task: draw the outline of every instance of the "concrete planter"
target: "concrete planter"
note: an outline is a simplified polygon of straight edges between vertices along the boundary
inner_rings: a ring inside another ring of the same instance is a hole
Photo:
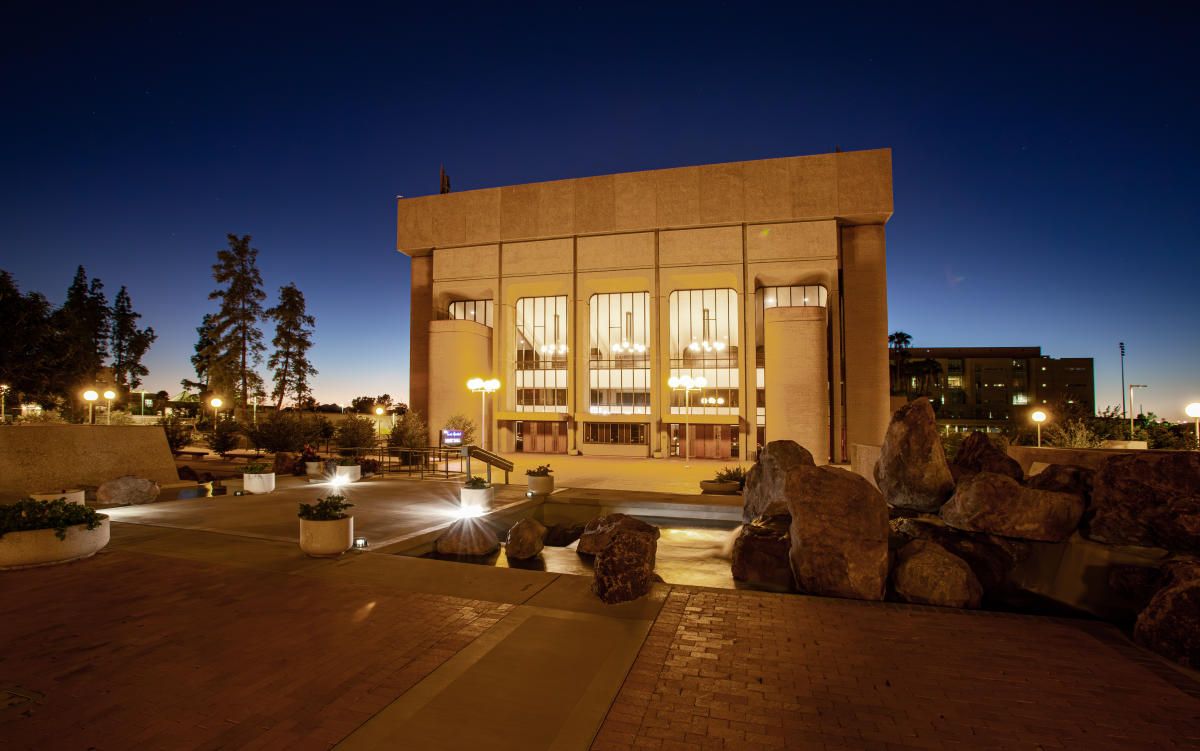
[[[247,492],[254,494],[265,494],[273,492],[275,488],[275,473],[249,474],[243,472],[243,489]]]
[[[552,493],[554,489],[554,479],[552,475],[540,476],[527,475],[529,493],[533,495],[548,495]]]
[[[476,508],[486,511],[492,509],[494,498],[494,487],[489,487],[482,489],[464,488],[461,489],[460,499],[461,506]]]
[[[354,482],[361,479],[361,466],[357,465],[346,466],[338,465],[336,468],[336,477],[341,478],[343,482]]]
[[[321,521],[300,520],[300,537],[299,544],[302,551],[310,557],[337,557],[352,547],[354,533],[353,516],[337,520]]]
[[[0,570],[50,565],[88,558],[107,545],[110,538],[109,517],[101,515],[101,525],[89,531],[84,524],[67,527],[65,540],[59,540],[53,529],[10,532],[0,538]]]
[[[63,499],[69,503],[75,503],[81,505],[85,505],[85,491],[81,489],[70,489],[55,492],[37,493],[30,494],[31,499],[42,501],[53,501]]]
[[[735,481],[721,482],[723,481],[701,481],[700,486],[703,493],[730,495],[735,494],[740,490],[741,486],[739,482]]]
[[[306,476],[312,478],[321,478],[324,474],[324,461],[314,461],[312,462],[305,462],[305,466]]]

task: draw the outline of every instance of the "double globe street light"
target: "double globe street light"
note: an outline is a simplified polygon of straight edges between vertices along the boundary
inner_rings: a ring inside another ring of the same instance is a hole
[[[690,462],[690,392],[699,391],[707,386],[707,380],[704,376],[693,377],[689,375],[669,378],[668,385],[674,391],[683,391],[685,395],[685,430],[684,434],[685,454],[685,468]]]
[[[493,379],[472,378],[466,384],[470,391],[479,393],[481,397],[481,447],[487,450],[487,444],[486,440],[487,434],[486,401],[486,397],[500,388],[501,382],[497,379]]]

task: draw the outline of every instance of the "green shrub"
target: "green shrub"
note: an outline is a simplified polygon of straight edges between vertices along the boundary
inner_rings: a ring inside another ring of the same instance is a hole
[[[553,471],[547,463],[543,465],[539,465],[535,468],[526,470],[526,475],[533,477],[547,477],[551,475]]]
[[[412,449],[426,447],[428,443],[428,434],[427,425],[419,413],[411,410],[399,416],[395,426],[388,437],[388,447],[395,448]]]
[[[745,479],[745,469],[739,466],[734,467],[726,467],[716,472],[714,480],[718,482],[737,482],[740,486],[744,487]]]
[[[191,427],[177,415],[172,414],[160,418],[157,424],[163,427],[170,450],[174,452],[183,449],[192,439],[193,432]]]
[[[337,466],[359,466],[359,459],[352,457],[343,457],[338,459],[337,460]]]
[[[475,442],[475,434],[476,426],[474,422],[463,414],[455,414],[448,418],[444,426],[445,429],[456,429],[462,431],[462,442],[463,446],[473,445]]]
[[[306,423],[301,417],[288,413],[275,413],[261,421],[255,426],[246,428],[245,433],[254,447],[272,453],[300,451],[306,444],[315,440],[319,426],[316,422]]]
[[[368,447],[375,447],[377,438],[375,421],[370,418],[354,416],[345,420],[337,430],[335,440],[340,449],[346,449]]]
[[[240,425],[233,419],[222,419],[217,422],[214,431],[207,439],[208,447],[223,457],[238,446],[239,441]]]
[[[311,521],[331,521],[346,518],[346,509],[350,508],[355,504],[347,503],[344,496],[336,494],[332,494],[324,498],[318,498],[314,504],[299,503],[299,519]]]
[[[250,462],[243,469],[243,474],[268,474],[273,473],[274,469],[273,466],[264,462]]]
[[[464,488],[471,489],[485,489],[492,486],[482,477],[474,476],[464,483]]]
[[[54,529],[57,539],[66,540],[66,527],[83,524],[89,531],[97,528],[103,520],[95,510],[81,504],[69,503],[62,499],[50,501],[39,501],[27,498],[8,505],[0,505],[0,539],[8,532]]]

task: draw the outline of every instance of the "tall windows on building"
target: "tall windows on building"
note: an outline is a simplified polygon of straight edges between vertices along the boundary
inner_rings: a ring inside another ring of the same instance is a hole
[[[448,311],[448,318],[454,320],[468,320],[475,321],[489,327],[493,327],[493,300],[482,300],[455,301],[450,303]]]
[[[756,358],[756,388],[757,394],[756,409],[759,443],[764,440],[766,419],[765,412],[766,399],[765,384],[765,310],[777,307],[827,307],[828,299],[827,289],[821,285],[797,285],[795,286],[782,286],[760,287],[756,290],[755,308],[756,312],[755,324]]]
[[[670,325],[669,341],[670,377],[703,377],[707,383],[703,389],[686,394],[676,390],[671,391],[670,414],[683,415],[686,411],[699,415],[737,415],[739,402],[738,350],[739,344],[738,296],[734,289],[683,290],[672,292],[669,298]]]
[[[648,292],[594,294],[589,300],[590,328],[589,363],[589,413],[594,414],[650,414],[650,313]]]
[[[567,412],[568,356],[568,335],[567,296],[556,296],[521,298],[517,300],[515,308],[516,334],[515,370],[516,410],[527,412]]]

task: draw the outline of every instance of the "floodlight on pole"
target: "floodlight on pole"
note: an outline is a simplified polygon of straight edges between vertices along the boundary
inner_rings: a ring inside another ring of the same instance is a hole
[[[94,390],[90,389],[83,393],[83,399],[88,402],[89,410],[89,424],[94,423],[94,402],[99,398],[99,394]]]
[[[1200,402],[1189,403],[1185,408],[1185,414],[1190,417],[1194,418],[1195,422],[1195,426],[1197,449],[1200,450]]]
[[[104,391],[103,395],[107,402],[106,413],[106,424],[111,426],[111,412],[112,402],[117,396],[113,390],[109,389]]]
[[[1036,424],[1037,428],[1037,446],[1040,448],[1042,444],[1041,433],[1041,429],[1042,423],[1046,421],[1047,417],[1047,413],[1041,410],[1037,410],[1032,413],[1031,418]]]
[[[1148,386],[1144,384],[1129,384],[1129,412],[1129,439],[1133,441],[1134,429],[1134,417],[1135,413],[1133,405],[1133,390],[1136,388],[1148,388]]]
[[[466,384],[469,390],[480,394],[481,398],[481,447],[487,449],[487,432],[486,399],[488,395],[498,390],[502,383],[497,379],[471,378]]]

